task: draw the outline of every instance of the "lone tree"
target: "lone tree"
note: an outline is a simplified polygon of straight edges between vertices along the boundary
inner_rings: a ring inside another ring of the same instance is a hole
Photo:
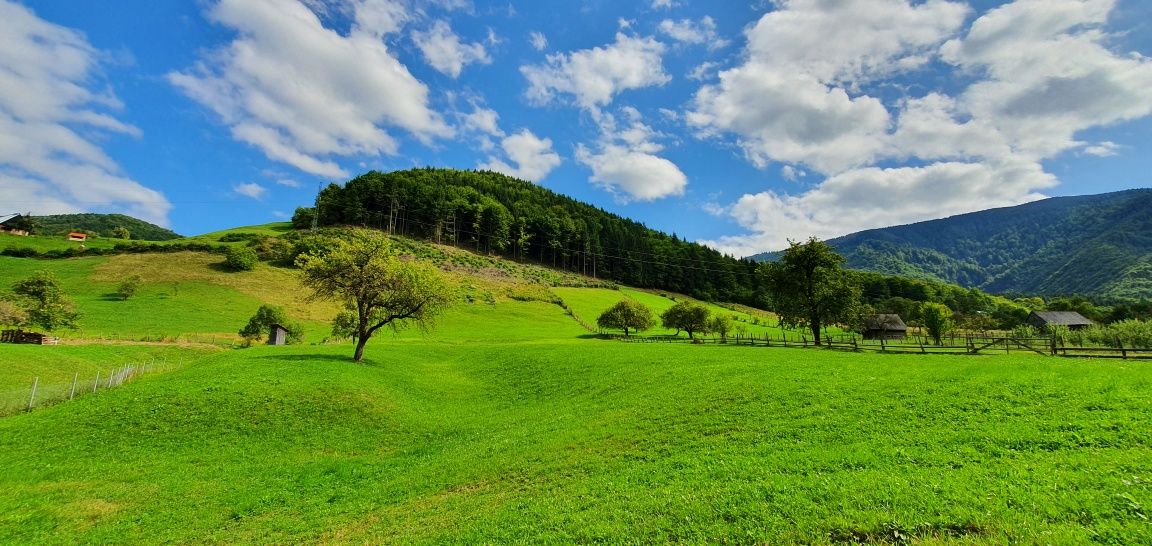
[[[761,266],[761,272],[766,280],[775,310],[780,317],[782,323],[809,327],[816,345],[821,345],[821,331],[825,324],[850,321],[860,298],[861,288],[852,275],[841,268],[844,259],[830,246],[812,237],[806,243],[790,242],[790,246],[776,262],[766,263]]]
[[[694,339],[694,333],[707,331],[709,319],[709,312],[706,307],[689,301],[681,301],[665,311],[661,316],[663,327],[686,331],[691,339]]]
[[[260,306],[256,313],[238,333],[243,337],[248,345],[259,340],[269,332],[272,325],[277,323],[288,331],[287,343],[292,344],[301,343],[303,339],[303,330],[300,324],[290,320],[282,307],[265,304]]]
[[[361,362],[367,341],[381,328],[388,326],[395,330],[412,323],[424,330],[430,327],[435,316],[453,302],[453,290],[443,274],[433,266],[394,255],[391,251],[389,239],[380,233],[367,230],[355,230],[345,237],[331,239],[326,248],[302,255],[296,261],[303,271],[303,283],[312,290],[314,299],[334,299],[342,302],[346,310],[334,323],[336,333],[350,335],[357,341],[353,360]]]
[[[117,288],[116,295],[120,297],[122,300],[126,300],[135,295],[138,291],[143,281],[142,277],[138,274],[134,274],[121,281]]]
[[[952,310],[943,304],[930,302],[922,304],[920,313],[922,322],[936,345],[942,345],[942,335],[953,328]]]
[[[722,343],[726,343],[733,326],[731,316],[727,314],[717,314],[710,319],[707,324],[707,330],[719,336]]]
[[[13,285],[12,291],[21,301],[27,324],[40,326],[50,331],[62,327],[74,327],[76,321],[79,317],[71,300],[64,294],[55,278],[50,272],[41,271],[32,277],[20,281]]]
[[[646,306],[633,300],[622,300],[603,312],[597,319],[597,325],[602,328],[622,329],[627,338],[631,329],[637,332],[649,329],[652,325],[653,321],[652,311]]]

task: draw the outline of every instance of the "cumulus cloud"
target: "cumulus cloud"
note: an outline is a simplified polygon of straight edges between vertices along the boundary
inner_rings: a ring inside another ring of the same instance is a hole
[[[139,129],[112,117],[123,106],[110,91],[99,90],[100,53],[79,32],[44,21],[24,6],[0,0],[0,35],[4,36],[5,44],[0,50],[0,121],[0,201],[22,211],[44,214],[90,210],[122,212],[166,226],[170,204],[161,193],[146,187],[122,173],[120,167],[98,144],[98,140],[110,133],[140,137]]]
[[[970,86],[959,98],[962,107],[974,117],[986,120],[1001,132],[1016,152],[1035,158],[1049,157],[1079,145],[1075,138],[1076,133],[1087,128],[1140,118],[1152,114],[1152,96],[1147,91],[1152,85],[1152,60],[1138,55],[1121,55],[1107,49],[1104,44],[1108,36],[1101,29],[1114,5],[1114,0],[1021,0],[990,11],[975,21],[965,37],[948,41],[941,49],[944,59],[966,70],[986,73],[988,77]]]
[[[657,27],[659,32],[678,42],[695,45],[705,45],[710,49],[717,49],[727,46],[729,42],[719,37],[717,33],[715,21],[709,16],[705,16],[698,21],[687,19],[676,21],[669,19],[662,20]]]
[[[576,160],[592,169],[591,182],[615,194],[622,201],[638,200],[649,201],[673,195],[683,195],[688,179],[674,162],[657,155],[664,148],[656,140],[660,135],[642,122],[640,113],[633,108],[622,108],[626,123],[621,123],[611,114],[602,114],[600,118],[601,138],[594,148],[579,144],[576,151]]]
[[[329,177],[348,176],[334,158],[361,155],[396,154],[399,145],[388,129],[400,129],[425,142],[453,134],[440,115],[429,106],[428,88],[411,74],[387,48],[382,35],[397,30],[407,17],[399,3],[377,0],[353,1],[354,23],[346,35],[325,27],[313,11],[296,0],[269,0],[262,2],[223,0],[209,9],[208,18],[237,32],[237,37],[227,46],[208,52],[193,68],[168,74],[168,80],[185,94],[216,113],[231,130],[233,137],[261,149],[268,157],[313,174]]]
[[[812,236],[825,239],[864,229],[942,217],[985,209],[992,203],[1005,206],[1032,201],[1044,197],[1035,190],[1054,186],[1057,180],[1035,163],[1026,161],[1010,161],[1003,163],[940,162],[923,167],[880,168],[872,167],[850,171],[831,177],[815,188],[799,195],[791,195],[769,191],[741,196],[730,208],[730,215],[754,235],[725,237],[701,242],[730,254],[744,256],[764,251],[786,248],[788,239],[799,240]]]
[[[769,191],[746,195],[730,207],[732,217],[752,233],[709,242],[736,254],[782,248],[788,238],[831,237],[862,229],[916,221],[996,206],[1013,205],[1042,197],[1041,191],[1058,183],[1056,177],[1044,171],[1041,162],[1071,149],[1102,157],[1116,152],[1114,144],[1078,142],[1075,137],[1082,130],[1146,116],[1152,113],[1152,96],[1144,92],[1152,83],[1152,62],[1143,56],[1110,51],[1105,27],[1114,0],[1019,0],[985,12],[963,29],[968,8],[961,3],[933,0],[915,4],[902,0],[848,0],[831,5],[817,0],[785,0],[747,31],[746,61],[720,74],[718,83],[699,88],[686,119],[706,138],[733,137],[751,162],[763,168],[774,162],[786,163],[780,174],[790,180],[803,167],[827,178],[799,196]],[[956,96],[939,89],[884,102],[862,91],[878,81],[922,68],[935,59],[963,84]],[[880,168],[875,165],[890,160],[914,164],[903,168]],[[835,31],[838,40],[824,39]]]
[[[562,162],[559,155],[553,151],[551,139],[538,137],[527,129],[523,129],[519,132],[505,137],[501,142],[501,148],[508,161],[500,158],[495,156],[489,157],[487,162],[480,165],[479,169],[495,171],[503,173],[513,177],[534,182],[538,182],[544,178]],[[516,165],[510,165],[508,160]]]
[[[256,183],[242,183],[233,186],[233,190],[236,194],[258,200],[262,198],[267,193],[267,188]]]
[[[413,40],[421,51],[425,59],[433,68],[446,75],[457,78],[465,65],[473,63],[488,64],[492,61],[483,45],[478,43],[468,44],[462,43],[460,39],[451,29],[446,21],[436,21],[428,31],[413,33]]]
[[[631,37],[619,32],[613,44],[573,52],[548,55],[544,64],[523,66],[520,70],[530,83],[526,94],[529,100],[536,104],[546,104],[552,101],[559,95],[572,95],[577,105],[591,111],[595,111],[611,102],[622,91],[662,85],[670,80],[663,67],[662,59],[665,49],[663,44],[652,38]]]

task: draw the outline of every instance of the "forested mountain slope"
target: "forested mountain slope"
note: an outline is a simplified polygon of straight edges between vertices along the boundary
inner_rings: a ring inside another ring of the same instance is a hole
[[[167,229],[133,217],[121,214],[108,214],[83,213],[79,214],[68,214],[35,216],[31,218],[35,226],[34,232],[43,235],[64,235],[71,231],[77,230],[109,237],[114,237],[113,230],[119,227],[127,229],[131,239],[149,241],[163,241],[181,238],[179,234]]]
[[[1079,294],[1112,301],[1152,299],[1152,189],[1139,189],[1097,195],[1053,198],[1013,207],[1001,208],[908,225],[865,231],[827,241],[847,257],[849,267],[879,272],[939,280],[1001,293],[1021,293],[1046,295]],[[763,259],[769,255],[758,255],[753,259]]]

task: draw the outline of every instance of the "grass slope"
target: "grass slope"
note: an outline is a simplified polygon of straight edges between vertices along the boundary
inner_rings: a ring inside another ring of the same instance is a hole
[[[1152,442],[1148,367],[1118,362],[1052,360],[1035,357],[897,357],[808,350],[539,340],[531,344],[461,342],[376,344],[363,364],[347,362],[348,346],[260,348],[220,353],[193,366],[0,423],[0,542],[13,543],[364,543],[653,542],[828,543],[853,541],[951,543],[1150,543],[1146,507],[1152,500],[1149,454]]]

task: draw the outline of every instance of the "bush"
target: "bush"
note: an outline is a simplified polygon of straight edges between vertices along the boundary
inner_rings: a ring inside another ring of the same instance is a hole
[[[250,271],[254,269],[259,257],[253,249],[246,247],[237,246],[227,249],[224,266],[231,271]]]
[[[142,283],[142,277],[139,275],[132,275],[121,282],[118,286],[116,294],[123,300],[126,300],[135,295]]]

